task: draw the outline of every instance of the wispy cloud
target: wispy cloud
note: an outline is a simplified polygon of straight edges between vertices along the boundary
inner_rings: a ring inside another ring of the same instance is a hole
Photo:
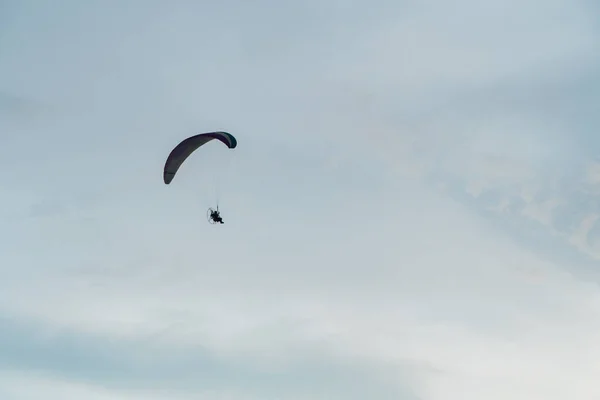
[[[12,100],[2,102],[0,161],[3,170],[0,255],[0,396],[4,399],[283,399],[423,399],[587,399],[598,397],[598,317],[597,162],[598,9],[584,1],[424,2],[381,2],[373,3],[308,2],[288,4],[265,1],[204,4],[151,2],[4,2],[0,27],[0,92],[50,105],[53,110],[37,120]],[[188,161],[172,186],[161,184],[161,168],[168,151],[186,135],[210,129],[228,129],[240,139],[234,155],[215,144]],[[205,211],[218,197],[227,223],[216,228],[205,223]]]

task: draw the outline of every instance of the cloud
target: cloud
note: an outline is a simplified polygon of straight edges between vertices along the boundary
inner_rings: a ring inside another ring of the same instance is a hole
[[[347,237],[331,238],[325,228],[309,245],[305,255],[267,255],[261,246],[284,246],[289,240],[251,241],[253,248],[238,244],[234,255],[212,246],[222,262],[210,255],[184,251],[199,247],[189,240],[174,246],[161,260],[162,250],[150,255],[144,267],[132,269],[114,259],[105,263],[122,272],[75,275],[48,264],[35,281],[28,277],[12,284],[18,291],[3,290],[5,311],[45,321],[52,334],[46,345],[65,354],[58,361],[83,353],[86,363],[62,362],[79,366],[68,377],[75,380],[81,375],[108,383],[114,379],[130,385],[151,386],[182,390],[202,365],[213,374],[223,374],[226,387],[248,394],[258,383],[300,398],[304,392],[287,379],[299,379],[312,389],[307,398],[321,394],[334,396],[352,382],[363,382],[370,373],[334,372],[324,355],[330,352],[373,369],[377,379],[397,383],[411,376],[410,389],[423,398],[475,398],[477,384],[500,395],[531,396],[564,390],[577,380],[592,394],[595,381],[593,335],[596,309],[596,293],[521,250],[507,237],[497,237],[457,207],[416,186],[402,203],[388,204],[384,210],[388,220],[379,223],[378,245],[366,239],[371,233],[363,221],[350,221]],[[352,390],[358,398],[383,395],[398,396],[395,390],[364,385]],[[100,339],[69,339],[71,330],[100,334]],[[42,347],[29,345],[43,362],[54,359]],[[329,251],[339,257],[326,267],[316,261]],[[107,356],[117,367],[103,366],[108,375],[99,376],[92,368],[105,365]],[[530,282],[525,274],[528,270],[541,271],[541,282]],[[350,243],[371,243],[371,248],[358,246]],[[316,243],[325,238],[326,251]],[[18,348],[10,341],[6,349]],[[48,368],[60,372],[59,364]],[[26,334],[14,334],[24,341]]]
[[[598,32],[589,3],[573,1],[480,2],[463,0],[450,5],[440,1],[359,3],[342,6],[329,2],[307,2],[295,5],[232,2],[207,5],[125,2],[116,14],[102,2],[65,2],[59,8],[12,3],[1,35],[0,89],[57,105],[63,114],[31,125],[0,121],[13,134],[1,137],[0,162],[7,173],[2,183],[0,312],[1,398],[233,399],[536,399],[593,398],[597,396],[598,275],[595,137]],[[161,166],[170,147],[197,130],[227,129],[237,134],[240,144],[227,171],[219,164],[228,152],[214,145],[204,156],[190,159],[172,186],[161,185]],[[220,201],[227,224],[217,230],[205,223],[205,208],[215,202],[214,170],[221,173]]]
[[[292,398],[326,398],[342,390],[352,392],[353,399],[377,394],[378,398],[414,398],[408,389],[404,395],[399,388],[382,380],[378,370],[382,368],[363,359],[359,366],[353,363],[360,360],[333,354],[325,348],[319,349],[319,344],[300,346],[299,342],[281,343],[281,339],[289,329],[285,323],[270,327],[259,327],[254,333],[255,341],[268,346],[265,351],[277,351],[277,359],[270,360],[268,355],[240,350],[234,354],[219,354],[210,349],[161,340],[153,335],[132,340],[76,334],[60,329],[41,326],[29,326],[4,318],[0,344],[3,354],[3,367],[18,371],[50,371],[35,379],[71,381],[77,386],[94,386],[94,382],[101,382],[106,391],[165,394],[169,391],[184,398],[195,398],[196,395],[239,393],[232,398],[254,398],[263,395],[280,397],[292,392]],[[274,338],[279,343],[267,345],[268,338]]]

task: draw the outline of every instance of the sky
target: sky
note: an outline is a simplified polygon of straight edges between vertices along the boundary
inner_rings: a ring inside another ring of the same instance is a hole
[[[600,156],[600,9],[597,2],[580,0],[481,0],[363,1],[307,0],[302,2],[154,0],[0,0],[0,200],[0,397],[4,400],[506,400],[591,400],[600,398]],[[211,142],[189,158],[170,185],[162,183],[162,168],[169,151],[188,135],[215,130],[229,131],[239,139],[235,151]],[[205,210],[218,203],[226,224],[208,225]]]

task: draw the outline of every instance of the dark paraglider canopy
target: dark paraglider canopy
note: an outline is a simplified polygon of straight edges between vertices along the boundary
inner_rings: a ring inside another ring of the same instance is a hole
[[[170,184],[178,170],[186,159],[196,150],[200,147],[214,139],[221,141],[224,144],[230,149],[234,149],[237,145],[237,141],[235,137],[227,132],[218,131],[216,132],[212,132],[204,133],[189,137],[181,142],[172,150],[167,159],[164,167],[163,178],[165,184]]]

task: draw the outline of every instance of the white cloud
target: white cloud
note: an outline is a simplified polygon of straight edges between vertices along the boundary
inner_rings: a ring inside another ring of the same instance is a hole
[[[381,4],[381,11],[368,3],[347,8],[324,2],[318,9],[269,7],[270,16],[254,5],[237,16],[220,7],[129,10],[113,17],[105,36],[81,31],[81,20],[102,26],[103,8],[77,8],[56,16],[61,28],[41,33],[18,26],[4,36],[5,43],[23,29],[32,36],[4,55],[3,71],[22,80],[0,81],[3,86],[68,106],[71,118],[25,128],[11,124],[10,146],[1,150],[3,169],[19,168],[19,175],[7,177],[3,194],[0,306],[4,327],[0,332],[0,354],[5,354],[0,389],[16,400],[46,394],[48,398],[187,399],[410,399],[589,399],[597,397],[599,291],[580,274],[581,254],[596,255],[595,164],[585,158],[584,139],[571,114],[550,112],[558,105],[583,101],[567,89],[589,78],[597,35],[585,3],[555,0],[550,2],[441,2]],[[175,185],[161,187],[160,170],[169,147],[198,127],[223,125],[240,136],[235,169],[224,205],[226,225],[216,230],[204,223],[204,183],[208,164],[194,159]],[[51,47],[49,43],[61,43],[51,64],[32,63]],[[573,257],[558,259],[554,243],[574,245]],[[546,246],[531,247],[511,228],[515,226]],[[532,230],[528,218],[543,227],[542,233]],[[42,18],[30,10],[19,18]]]
[[[4,399],[11,400],[31,399],[44,398],[50,400],[77,400],[83,398],[93,400],[157,400],[168,398],[175,400],[186,400],[187,398],[168,392],[161,395],[145,392],[111,390],[99,385],[66,381],[54,378],[37,373],[1,372],[0,377],[1,392]],[[241,400],[245,397],[227,396],[223,393],[220,398],[230,400]],[[201,400],[210,398],[210,393],[205,395],[201,394],[193,397]]]
[[[346,222],[355,229],[342,238],[329,237],[326,227],[305,243],[312,255],[277,255],[272,265],[266,255],[250,257],[243,245],[237,255],[219,254],[224,262],[218,265],[212,255],[189,252],[168,264],[169,255],[151,257],[155,263],[118,275],[70,277],[54,269],[52,274],[43,273],[43,280],[30,281],[31,297],[26,294],[24,284],[18,285],[21,300],[5,291],[4,309],[35,318],[57,328],[100,334],[119,340],[131,338],[168,348],[193,350],[206,345],[228,360],[242,357],[257,370],[282,371],[307,348],[324,346],[347,360],[357,359],[364,365],[388,365],[388,371],[379,373],[383,380],[402,382],[407,373],[417,376],[414,391],[428,399],[475,398],[487,389],[490,398],[506,396],[553,399],[575,386],[584,393],[593,394],[598,370],[594,363],[595,317],[599,312],[597,291],[585,287],[520,249],[507,238],[498,237],[455,205],[434,197],[434,193],[415,188],[401,201],[385,202],[376,233],[372,224],[361,221]],[[529,271],[542,271],[542,282],[530,283],[524,275]],[[174,245],[173,252],[194,248],[193,241]],[[325,266],[317,262],[322,256],[337,260]],[[274,240],[270,245],[285,245],[287,240]],[[315,242],[327,238],[323,249]],[[378,244],[366,238],[375,235]]]

